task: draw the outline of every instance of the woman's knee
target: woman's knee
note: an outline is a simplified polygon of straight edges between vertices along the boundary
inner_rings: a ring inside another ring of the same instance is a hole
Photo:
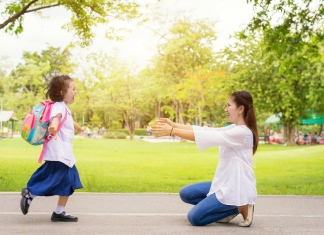
[[[179,192],[180,197],[182,201],[186,203],[190,203],[191,199],[190,201],[190,197],[191,191],[188,186],[185,186],[181,188]]]
[[[202,225],[200,219],[201,215],[195,211],[194,210],[190,210],[187,216],[189,222],[194,226],[200,226]]]

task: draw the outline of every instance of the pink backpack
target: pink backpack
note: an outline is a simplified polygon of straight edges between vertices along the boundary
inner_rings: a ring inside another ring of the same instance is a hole
[[[45,148],[48,142],[53,136],[52,134],[48,134],[48,129],[50,121],[50,116],[52,108],[54,102],[46,100],[41,102],[35,106],[31,112],[27,113],[22,125],[21,136],[22,138],[32,145],[39,145],[43,144],[43,148],[40,156],[38,162],[41,163],[44,155]],[[63,119],[60,123],[58,127],[58,133],[66,120],[67,115],[65,115]]]

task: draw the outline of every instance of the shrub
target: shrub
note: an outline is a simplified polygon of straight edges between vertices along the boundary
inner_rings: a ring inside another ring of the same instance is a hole
[[[145,136],[146,134],[146,129],[142,129],[144,128],[140,129],[135,129],[135,135],[141,136]]]
[[[146,129],[140,128],[142,129],[135,129],[134,135],[141,136],[147,135],[146,134]],[[118,129],[114,131],[119,132],[127,134],[128,137],[129,133],[129,130],[127,129]]]
[[[129,135],[129,130],[127,129],[116,129],[114,130],[113,131],[113,132],[117,132],[124,133],[128,135]]]
[[[127,135],[126,133],[120,132],[110,132],[106,133],[103,137],[103,138],[108,139],[126,139]]]

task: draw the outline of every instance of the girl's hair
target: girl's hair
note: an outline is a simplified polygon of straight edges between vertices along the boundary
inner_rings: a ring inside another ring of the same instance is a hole
[[[55,76],[51,79],[47,85],[47,87],[46,98],[50,98],[51,100],[55,102],[59,102],[63,101],[63,99],[68,90],[70,81],[73,81],[73,79],[68,76],[64,75],[59,75],[61,76]]]
[[[234,101],[239,108],[242,104],[244,107],[244,119],[247,126],[252,132],[253,134],[253,154],[256,152],[258,145],[259,138],[256,120],[256,116],[253,107],[253,101],[252,97],[250,93],[246,91],[237,91],[233,93],[232,92],[231,97],[234,97]]]

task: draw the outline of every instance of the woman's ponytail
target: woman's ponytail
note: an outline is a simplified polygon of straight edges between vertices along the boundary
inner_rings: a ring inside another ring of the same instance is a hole
[[[256,121],[256,117],[253,106],[253,101],[252,97],[250,93],[246,91],[238,91],[233,93],[232,92],[231,96],[235,97],[235,101],[237,106],[238,107],[242,105],[244,106],[244,119],[247,126],[252,132],[253,134],[253,155],[256,151],[258,146],[259,139],[257,125]]]

